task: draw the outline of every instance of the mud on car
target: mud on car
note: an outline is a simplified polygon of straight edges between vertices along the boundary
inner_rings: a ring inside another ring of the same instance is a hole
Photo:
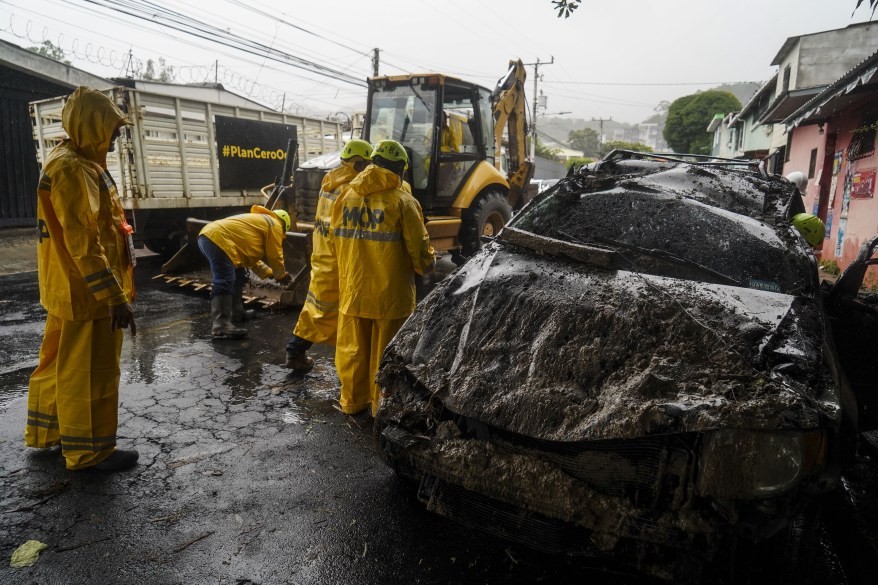
[[[496,238],[426,297],[386,350],[378,380],[386,393],[375,423],[379,449],[400,477],[414,480],[419,498],[430,509],[464,524],[548,551],[588,555],[670,581],[806,583],[820,521],[817,497],[837,487],[841,466],[853,456],[859,405],[838,357],[812,251],[788,220],[803,207],[796,188],[782,177],[727,166],[641,158],[622,152],[575,172],[530,202]]]

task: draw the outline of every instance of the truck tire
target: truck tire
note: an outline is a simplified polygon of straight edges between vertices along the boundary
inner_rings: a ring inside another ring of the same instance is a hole
[[[175,252],[174,248],[176,243],[167,238],[153,238],[145,241],[146,247],[151,251],[163,257],[170,257]]]
[[[149,250],[159,255],[163,260],[167,260],[174,256],[179,250],[184,242],[182,241],[183,233],[179,232],[174,232],[162,237],[158,237],[147,239],[144,243]]]
[[[499,191],[489,191],[478,196],[470,207],[462,211],[462,224],[459,238],[462,248],[459,254],[453,254],[452,259],[455,263],[460,264],[481,249],[481,236],[496,236],[511,218],[512,210],[505,195]]]

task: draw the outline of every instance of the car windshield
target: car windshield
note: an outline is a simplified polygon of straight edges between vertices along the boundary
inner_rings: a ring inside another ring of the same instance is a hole
[[[654,176],[641,183],[638,178],[627,177],[622,180],[605,179],[589,186],[574,180],[564,181],[526,208],[509,227],[571,244],[598,246],[612,249],[623,264],[638,272],[732,285],[790,294],[812,294],[814,281],[811,277],[813,265],[788,226],[782,225],[776,228],[759,218],[731,211],[696,193],[686,195],[665,191]],[[760,191],[745,194],[756,197]]]

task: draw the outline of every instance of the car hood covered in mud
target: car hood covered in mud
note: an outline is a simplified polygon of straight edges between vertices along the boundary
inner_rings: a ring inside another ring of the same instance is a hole
[[[417,386],[452,412],[507,431],[550,441],[584,441],[730,428],[765,430],[817,428],[839,418],[839,401],[823,362],[823,317],[818,298],[814,260],[786,221],[793,192],[781,180],[752,179],[748,174],[700,168],[687,170],[660,166],[646,173],[572,176],[529,204],[503,234],[434,290],[421,304],[386,351],[379,380],[389,392]]]

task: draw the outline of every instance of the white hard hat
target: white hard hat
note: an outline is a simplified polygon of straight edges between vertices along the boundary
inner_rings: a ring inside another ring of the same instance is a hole
[[[804,194],[807,184],[807,178],[804,173],[797,171],[789,173],[786,177],[786,179],[795,184],[798,189],[800,193]]]

